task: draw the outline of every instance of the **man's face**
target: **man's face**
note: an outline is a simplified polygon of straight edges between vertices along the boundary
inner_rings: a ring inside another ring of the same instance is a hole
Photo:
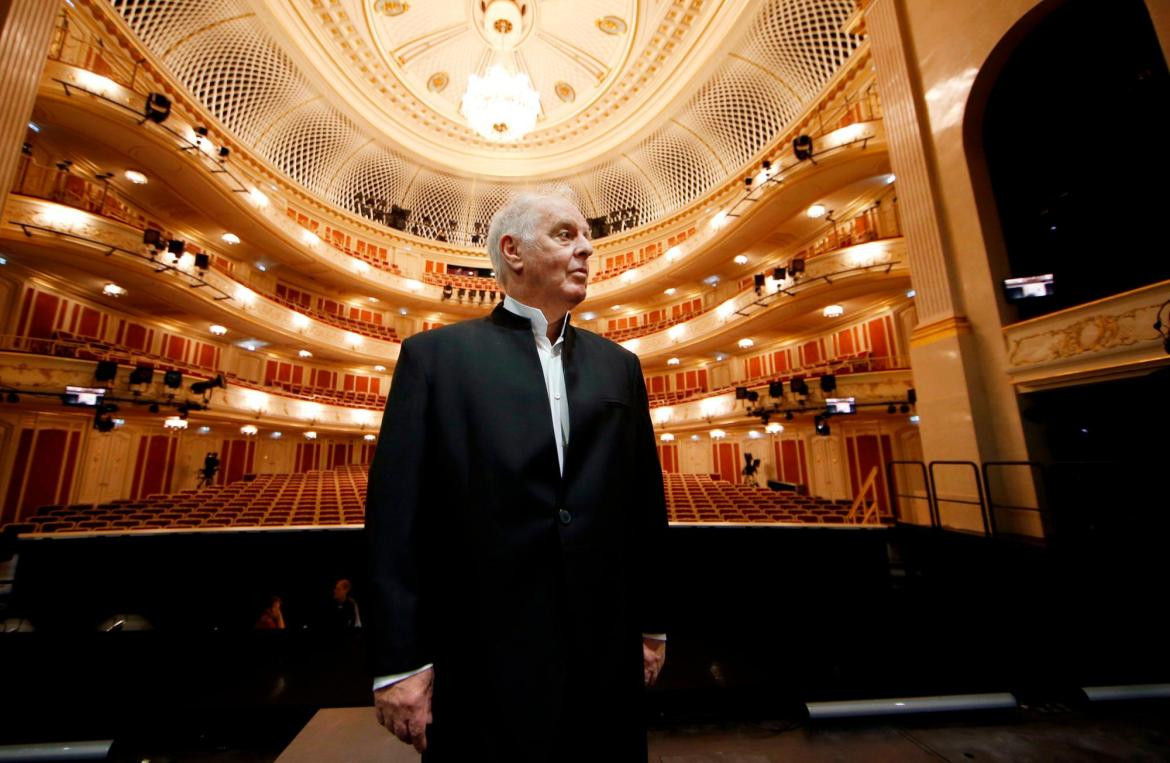
[[[517,250],[523,262],[523,271],[519,278],[523,280],[525,293],[539,296],[546,303],[560,303],[570,310],[585,299],[588,279],[588,259],[594,250],[588,236],[588,227],[580,211],[567,201],[556,199],[547,199],[539,203],[533,243],[529,244],[520,239],[516,239]]]

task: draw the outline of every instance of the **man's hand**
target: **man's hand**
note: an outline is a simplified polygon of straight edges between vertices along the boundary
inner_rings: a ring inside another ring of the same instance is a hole
[[[427,748],[426,727],[432,720],[431,707],[433,680],[433,667],[374,692],[374,703],[378,722],[404,742],[410,744],[421,754]]]
[[[644,682],[647,687],[652,686],[656,681],[665,661],[666,640],[643,637],[643,662]]]

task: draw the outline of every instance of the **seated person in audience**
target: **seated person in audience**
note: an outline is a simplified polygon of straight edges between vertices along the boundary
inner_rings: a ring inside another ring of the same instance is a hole
[[[361,621],[360,612],[356,600],[351,596],[352,584],[348,579],[338,579],[333,589],[331,604],[328,609],[327,627],[331,630],[347,630],[361,627]]]
[[[281,596],[274,595],[270,598],[268,607],[263,611],[257,620],[254,629],[261,630],[285,629],[285,622],[281,607],[282,603]]]

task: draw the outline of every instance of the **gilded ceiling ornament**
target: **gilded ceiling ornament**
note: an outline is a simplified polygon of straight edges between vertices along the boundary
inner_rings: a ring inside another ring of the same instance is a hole
[[[625,21],[615,16],[610,15],[597,19],[595,22],[600,31],[610,35],[618,35],[627,32],[627,25]]]
[[[576,96],[575,91],[569,83],[562,81],[557,81],[554,86],[555,92],[559,99],[564,102],[569,103],[573,102]]]
[[[509,34],[512,30],[512,24],[508,19],[500,18],[495,21],[493,26],[496,32],[503,34]]]
[[[427,79],[427,87],[430,92],[439,93],[445,89],[449,83],[449,76],[447,72],[440,71],[433,74]]]
[[[410,4],[399,0],[376,0],[374,7],[376,12],[392,17],[401,15],[410,9]]]

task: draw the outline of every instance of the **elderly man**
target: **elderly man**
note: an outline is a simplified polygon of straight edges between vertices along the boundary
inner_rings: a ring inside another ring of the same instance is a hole
[[[592,246],[582,214],[561,196],[517,196],[493,217],[488,236],[491,261],[507,297],[489,316],[416,335],[403,342],[370,475],[366,519],[373,591],[367,614],[378,721],[433,761],[488,761],[646,760],[645,731],[641,705],[643,686],[654,682],[664,661],[665,637],[658,581],[666,523],[664,491],[638,357],[606,339],[571,326],[569,311],[585,299]]]

